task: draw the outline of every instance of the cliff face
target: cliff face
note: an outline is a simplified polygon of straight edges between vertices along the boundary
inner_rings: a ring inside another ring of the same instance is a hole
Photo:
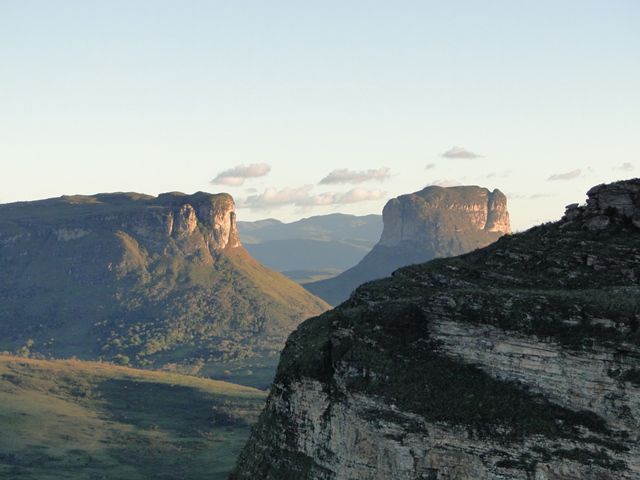
[[[436,258],[454,256],[485,246],[495,241],[502,235],[511,231],[506,196],[496,189],[492,192],[485,188],[474,186],[448,187],[430,186],[419,192],[398,197],[389,201],[383,209],[384,228],[379,243],[357,265],[334,278],[307,284],[305,288],[334,305],[346,300],[351,292],[362,283],[389,275],[398,268],[408,265],[427,261]]]
[[[199,222],[204,227],[203,232],[205,243],[210,252],[223,250],[228,247],[235,248],[241,246],[236,223],[234,202],[231,196],[226,194],[213,195],[200,193],[190,196],[175,194],[163,194],[158,197],[158,203],[166,209],[161,215],[166,215],[167,234],[179,238],[194,234]]]
[[[288,339],[266,408],[240,458],[233,479],[509,479],[563,480],[576,479],[640,479],[640,230],[636,224],[640,207],[640,179],[592,188],[586,207],[570,206],[563,220],[504,238],[483,249],[455,258],[438,260],[397,270],[391,278],[365,284],[341,307],[303,323]]]
[[[0,349],[13,350],[33,338],[36,351],[57,356],[77,355],[85,358],[126,356],[135,364],[155,364],[166,361],[192,361],[197,358],[227,359],[253,355],[259,352],[277,352],[289,332],[303,319],[324,310],[324,303],[281,275],[267,269],[253,260],[242,247],[237,230],[234,202],[230,195],[199,192],[195,194],[168,193],[154,197],[132,193],[101,194],[92,196],[68,196],[49,200],[0,205]]]
[[[492,192],[484,188],[474,186],[452,187],[445,187],[430,186],[419,192],[390,200],[383,209],[384,228],[379,242],[380,246],[396,247],[406,243],[414,245],[418,248],[428,245],[432,248],[446,250],[452,240],[481,232],[495,232],[500,234],[511,233],[506,196],[496,189]]]

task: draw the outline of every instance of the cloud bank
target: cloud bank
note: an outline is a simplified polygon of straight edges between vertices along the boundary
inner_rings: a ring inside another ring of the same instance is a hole
[[[627,172],[633,171],[635,168],[633,164],[629,162],[626,162],[622,164],[616,167],[615,166],[615,170]]]
[[[390,177],[390,169],[387,167],[383,167],[378,169],[371,169],[363,171],[357,171],[346,169],[336,169],[331,172],[318,183],[325,185],[332,184],[357,184],[373,180],[380,181],[384,181]]]
[[[370,190],[362,188],[354,188],[346,192],[330,192],[315,194],[311,193],[313,185],[307,185],[294,188],[288,187],[281,189],[269,188],[258,194],[249,196],[239,202],[239,206],[254,209],[270,209],[275,207],[288,206],[307,207],[340,205],[357,203],[385,198],[386,192],[378,190]]]
[[[462,186],[462,183],[456,180],[450,179],[440,179],[432,182],[427,186],[431,186],[450,187],[458,186]]]
[[[246,180],[250,178],[254,178],[266,176],[270,172],[271,168],[267,163],[257,163],[256,164],[244,165],[240,165],[228,170],[219,173],[210,183],[213,184],[219,184],[231,186],[242,186]]]
[[[568,172],[556,174],[554,174],[549,177],[548,176],[548,181],[561,181],[570,180],[576,178],[580,176],[582,172],[580,169],[576,169]]]
[[[441,154],[442,157],[452,159],[474,159],[481,158],[483,156],[459,146],[455,146]]]
[[[512,170],[505,170],[501,172],[491,172],[485,176],[487,179],[496,178],[508,178],[513,173]]]

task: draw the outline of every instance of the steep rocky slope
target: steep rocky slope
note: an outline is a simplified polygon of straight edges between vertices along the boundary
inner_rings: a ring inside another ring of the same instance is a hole
[[[466,255],[403,268],[389,278],[361,286],[348,301],[332,311],[303,323],[288,339],[266,408],[239,460],[233,479],[461,479],[612,480],[640,478],[640,179],[593,187],[586,206],[570,206],[561,221],[539,226],[520,234],[505,236],[492,245]]]
[[[285,277],[264,267],[250,257],[241,245],[236,224],[233,198],[226,194],[213,195],[201,192],[193,195],[170,193],[156,197],[123,193],[65,197],[41,201],[0,205],[0,349],[13,350],[22,346],[41,354],[67,357],[73,355],[88,359],[101,357],[141,365],[226,360],[258,354],[277,354],[288,334],[301,320],[325,310],[325,304]]]
[[[506,197],[497,189],[493,191],[475,186],[448,187],[430,186],[421,191],[391,199],[383,209],[384,228],[378,244],[354,267],[333,278],[306,284],[305,288],[334,305],[346,300],[351,292],[362,283],[387,276],[400,267],[423,262],[436,258],[454,256],[483,247],[495,241],[502,235],[511,231]]]

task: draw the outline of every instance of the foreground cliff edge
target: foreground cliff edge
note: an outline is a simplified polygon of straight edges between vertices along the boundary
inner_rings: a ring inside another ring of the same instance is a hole
[[[542,225],[520,234],[504,237],[492,245],[464,256],[403,268],[390,278],[363,285],[340,307],[303,323],[288,339],[267,404],[231,478],[292,479],[636,479],[640,477],[640,178],[591,188],[586,206],[570,206],[561,221]]]

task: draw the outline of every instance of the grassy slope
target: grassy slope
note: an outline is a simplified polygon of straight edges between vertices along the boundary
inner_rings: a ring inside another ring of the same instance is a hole
[[[93,362],[67,361],[44,361],[5,356],[0,357],[0,478],[25,479],[51,479],[55,478],[98,479],[197,478],[224,479],[231,469],[264,400],[264,392],[228,383],[162,372],[144,371]]]

